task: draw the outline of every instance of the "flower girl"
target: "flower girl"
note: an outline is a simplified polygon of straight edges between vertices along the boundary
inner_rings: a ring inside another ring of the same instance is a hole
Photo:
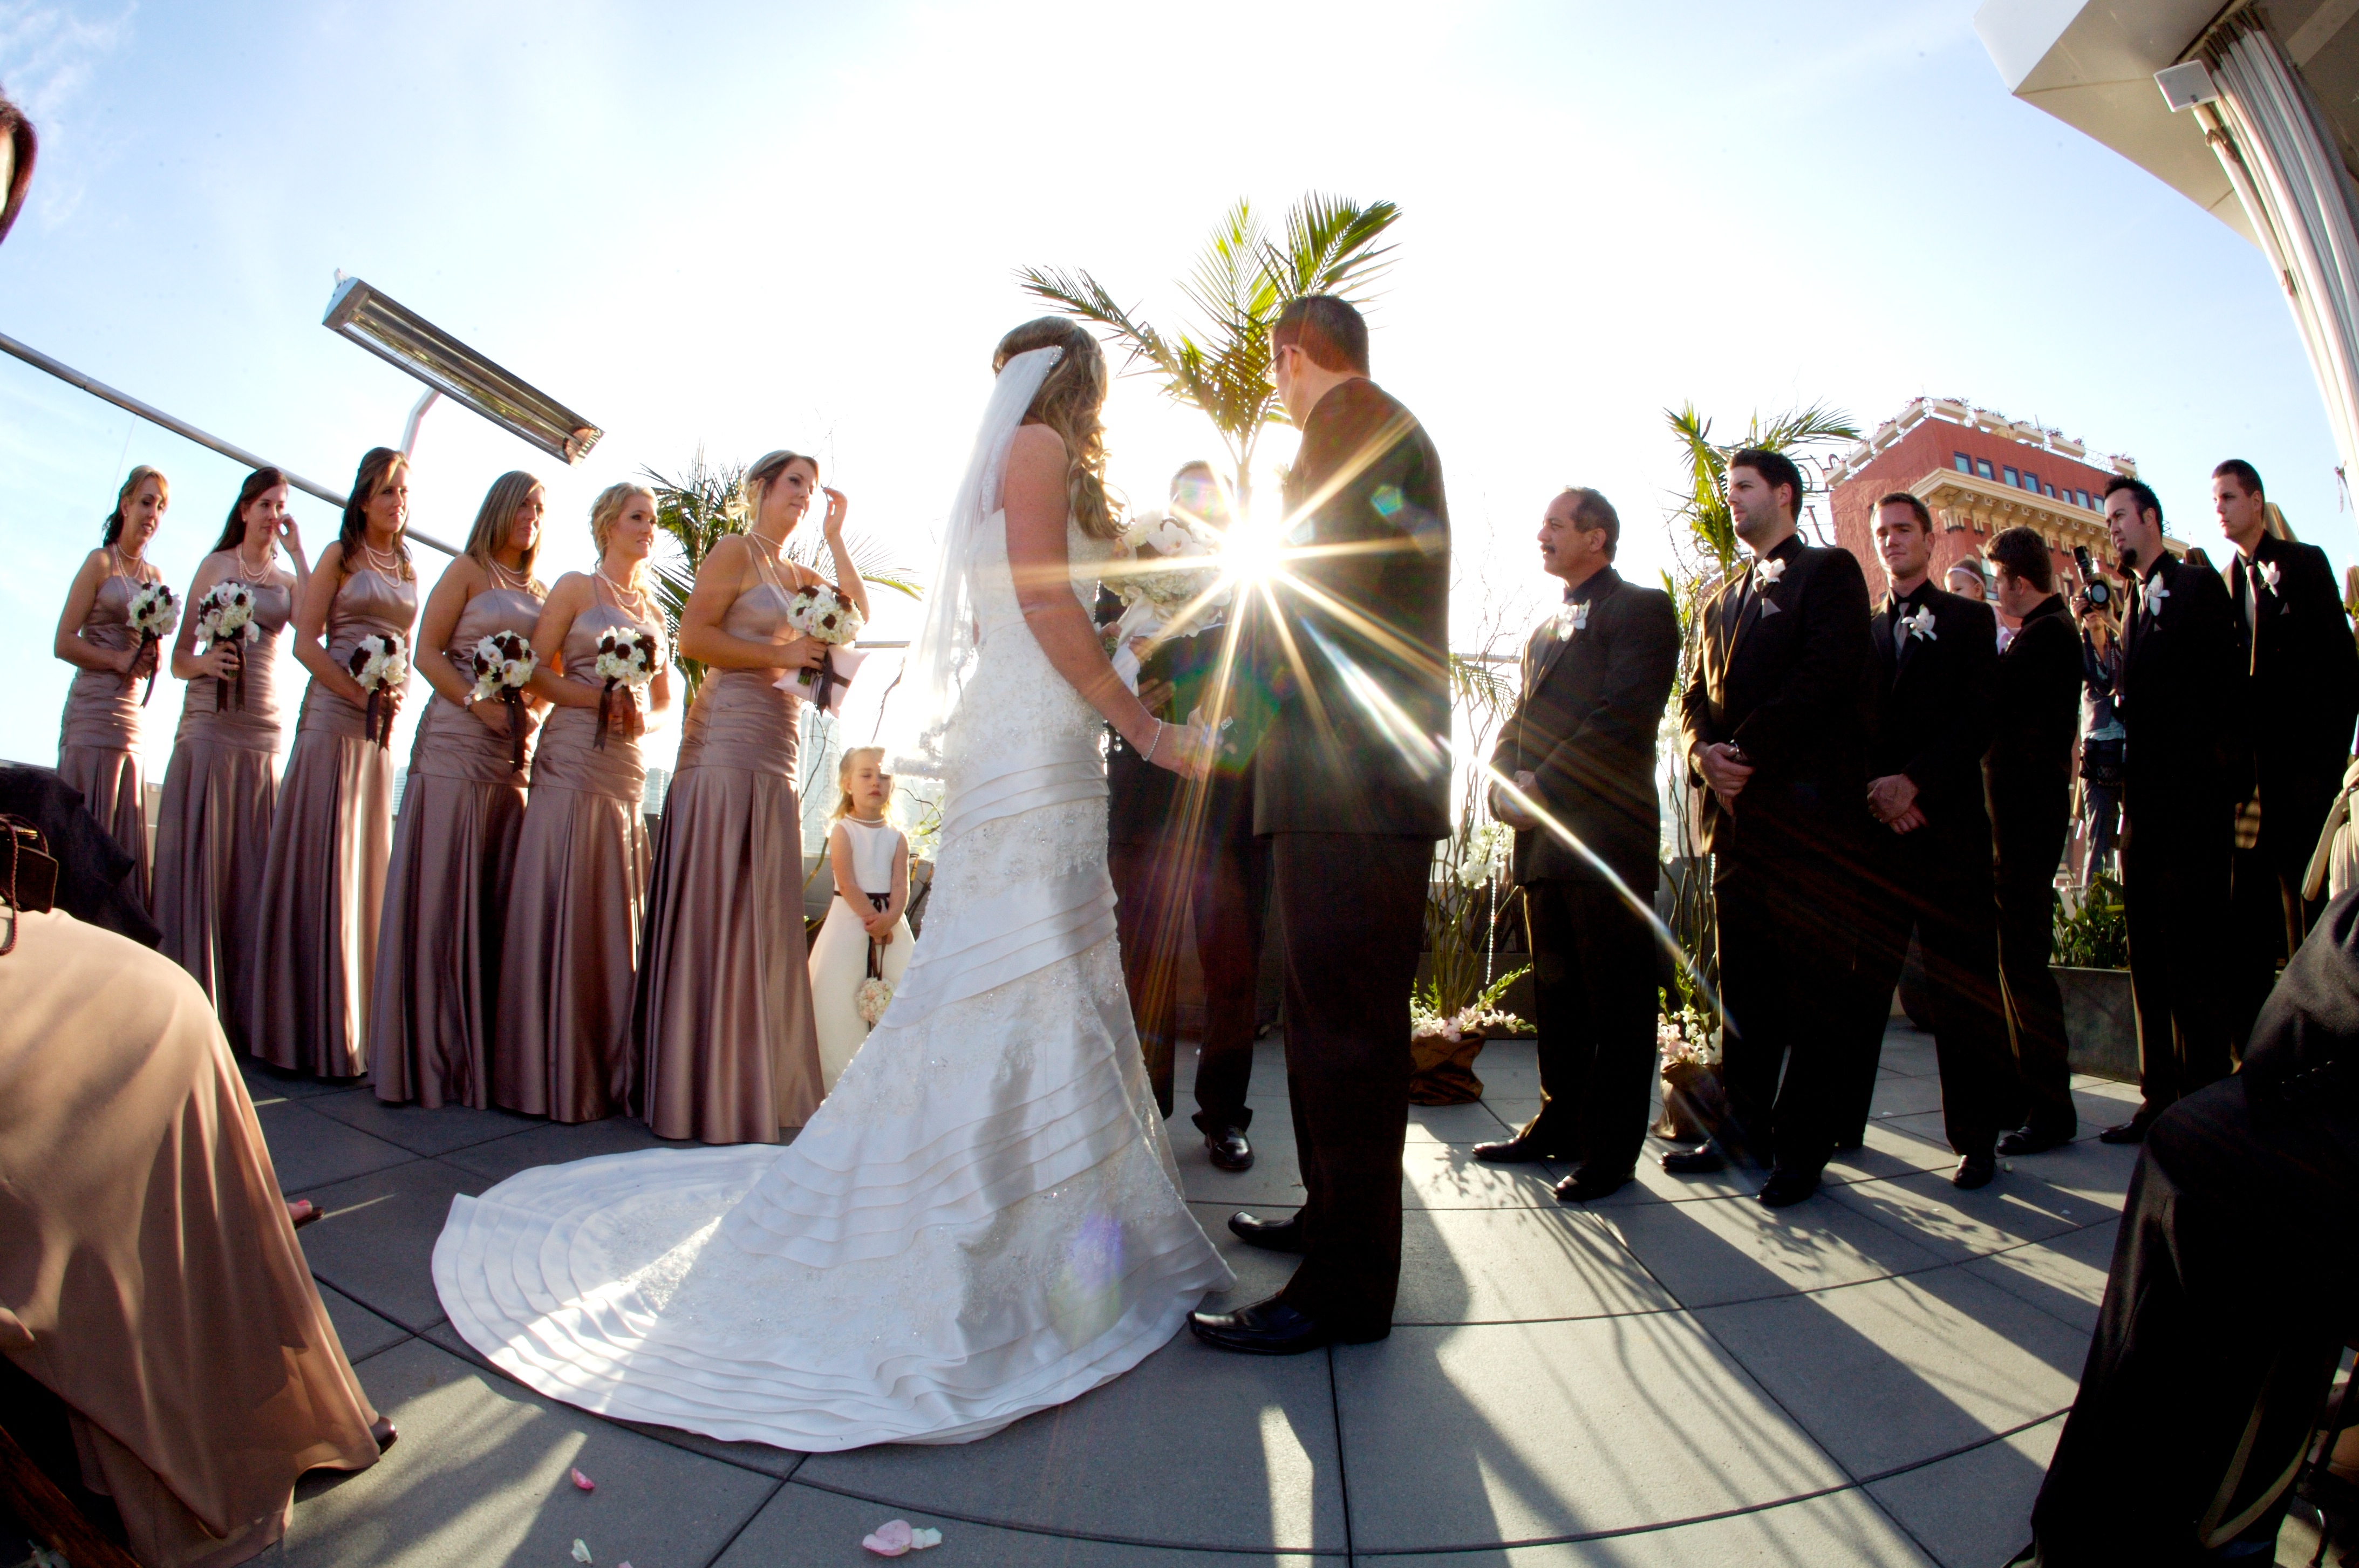
[[[892,791],[892,778],[883,770],[883,747],[850,748],[838,765],[840,794],[829,839],[829,854],[836,891],[809,958],[813,1011],[824,1086],[831,1090],[881,1015],[909,961],[914,939],[903,913],[908,901],[908,844],[903,834],[885,820]]]

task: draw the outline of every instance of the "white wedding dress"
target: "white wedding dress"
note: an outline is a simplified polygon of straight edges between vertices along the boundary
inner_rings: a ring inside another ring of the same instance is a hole
[[[972,668],[939,740],[947,810],[925,932],[888,1010],[795,1143],[631,1153],[524,1171],[475,1198],[457,1197],[432,1260],[437,1290],[455,1328],[498,1367],[541,1393],[604,1415],[802,1450],[973,1440],[1116,1377],[1169,1341],[1205,1293],[1233,1278],[1187,1207],[1134,1030],[1114,936],[1099,717],[1051,666],[1022,619],[1007,568],[1003,513],[973,527],[967,586]],[[1107,547],[1068,525],[1073,578],[1086,606]]]

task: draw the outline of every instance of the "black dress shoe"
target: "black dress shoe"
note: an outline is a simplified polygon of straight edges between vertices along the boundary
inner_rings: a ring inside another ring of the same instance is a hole
[[[371,1424],[369,1431],[380,1454],[388,1450],[398,1439],[397,1429],[390,1418],[380,1416]]]
[[[1596,1173],[1583,1170],[1565,1178],[1554,1187],[1555,1197],[1561,1203],[1584,1203],[1603,1198],[1619,1190],[1633,1179],[1633,1172],[1627,1170],[1615,1173]]]
[[[1820,1178],[1817,1172],[1806,1172],[1775,1168],[1756,1196],[1759,1203],[1768,1208],[1782,1208],[1799,1203],[1812,1195],[1820,1186]]]
[[[1506,1139],[1474,1144],[1471,1152],[1476,1160],[1492,1163],[1519,1163],[1535,1162],[1561,1158],[1560,1154],[1549,1150],[1539,1141],[1519,1135]]]
[[[1290,1215],[1281,1220],[1265,1219],[1242,1211],[1231,1216],[1228,1225],[1233,1233],[1249,1245],[1275,1251],[1299,1253],[1303,1249],[1299,1215]]]
[[[1841,1153],[1860,1151],[1864,1147],[1864,1131],[1836,1139],[1832,1146],[1833,1151]]]
[[[1243,1129],[1235,1127],[1225,1127],[1205,1132],[1204,1139],[1211,1162],[1220,1170],[1234,1172],[1249,1170],[1254,1162],[1255,1156]]]
[[[1725,1167],[1726,1160],[1716,1148],[1707,1144],[1695,1149],[1669,1150],[1660,1155],[1659,1162],[1663,1170],[1673,1174],[1701,1174],[1721,1171]]]
[[[2010,1158],[2038,1154],[2070,1144],[2077,1128],[2060,1133],[2048,1132],[2027,1127],[2006,1134],[1996,1142],[1996,1155]]]
[[[2104,1129],[2098,1134],[2099,1142],[2110,1145],[2137,1145],[2143,1142],[2154,1118],[2141,1111],[2128,1121]]]
[[[1281,1356],[1299,1354],[1324,1347],[1337,1338],[1325,1325],[1275,1298],[1266,1301],[1223,1313],[1198,1312],[1190,1314],[1190,1326],[1196,1338],[1214,1347],[1242,1354]]]
[[[1989,1184],[1997,1171],[1995,1156],[1962,1156],[1951,1180],[1953,1186],[1962,1190],[1975,1190]]]

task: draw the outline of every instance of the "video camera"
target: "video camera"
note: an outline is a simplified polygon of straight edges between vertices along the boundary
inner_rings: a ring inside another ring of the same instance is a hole
[[[2114,590],[2099,572],[2086,545],[2075,545],[2073,550],[2075,563],[2082,581],[2083,594],[2090,608],[2101,610],[2110,609]]]

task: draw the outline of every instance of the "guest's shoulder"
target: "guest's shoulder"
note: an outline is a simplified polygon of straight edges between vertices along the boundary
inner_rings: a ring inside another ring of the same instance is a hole
[[[1951,622],[1962,629],[1988,634],[1995,645],[1997,627],[1995,613],[1986,603],[1937,588],[1935,594],[1937,622]]]

